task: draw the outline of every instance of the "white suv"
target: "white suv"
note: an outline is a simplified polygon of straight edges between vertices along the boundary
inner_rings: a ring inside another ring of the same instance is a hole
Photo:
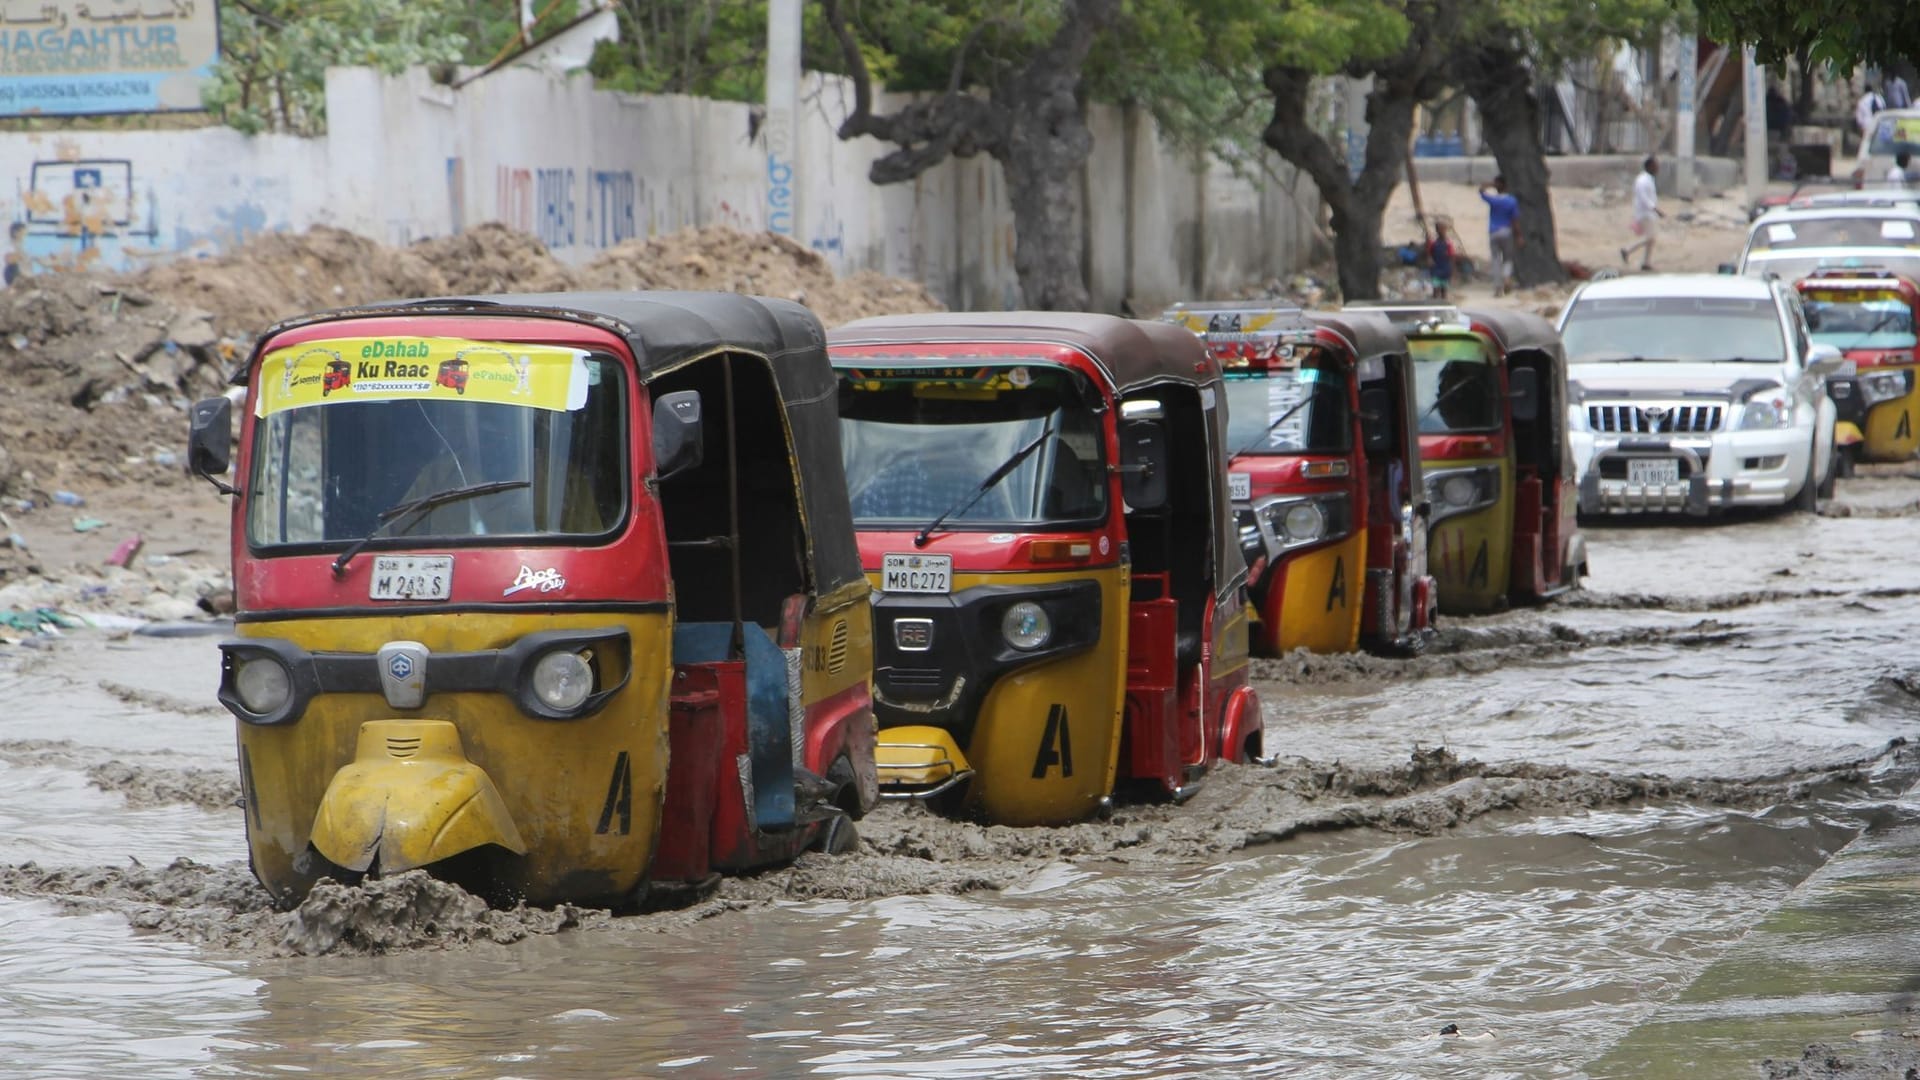
[[[1569,363],[1569,423],[1583,515],[1679,511],[1699,515],[1730,506],[1789,505],[1812,510],[1818,497],[1830,494],[1837,463],[1834,447],[1835,409],[1824,382],[1843,367],[1838,349],[1813,343],[1797,293],[1782,281],[1717,275],[1640,275],[1585,284],[1572,295],[1558,322]]]

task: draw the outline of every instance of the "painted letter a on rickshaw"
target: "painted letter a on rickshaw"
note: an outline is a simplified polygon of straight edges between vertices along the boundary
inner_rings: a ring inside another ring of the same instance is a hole
[[[645,886],[698,883],[793,857],[809,846],[844,848],[856,818],[878,799],[871,706],[871,617],[839,464],[833,378],[818,321],[799,304],[726,294],[526,295],[452,298],[324,313],[268,331],[239,380],[247,387],[235,474],[233,558],[238,638],[224,643],[221,700],[235,716],[251,865],[264,885],[291,904],[321,877],[345,881],[421,868],[501,902],[632,902]],[[214,479],[226,472],[231,421],[227,398],[194,407],[194,471]],[[348,392],[327,392],[322,351],[363,359]]]
[[[1008,824],[1050,824],[1084,819],[1105,805],[1117,783],[1135,782],[1149,793],[1182,798],[1219,759],[1243,760],[1259,753],[1260,717],[1247,678],[1246,570],[1232,536],[1222,445],[1226,407],[1218,369],[1195,336],[1169,324],[1080,314],[908,315],[860,321],[833,331],[847,482],[863,560],[875,590],[875,692],[882,791]]]
[[[1565,356],[1558,335],[1548,321],[1524,312],[1369,304],[1358,309],[1386,314],[1405,334],[1414,366],[1423,473],[1432,513],[1428,559],[1438,585],[1440,612],[1465,614],[1503,610],[1511,604],[1536,602],[1577,586],[1586,569],[1586,548],[1577,528],[1577,495],[1567,430]]]
[[[1920,339],[1916,339],[1916,312],[1920,312],[1920,289],[1911,281],[1881,269],[1837,269],[1820,272],[1797,283],[1814,341],[1839,348],[1855,367],[1854,375],[1828,378],[1828,390],[1839,412],[1834,445],[1845,448],[1845,462],[1890,462],[1911,459],[1920,447]]]
[[[1429,637],[1435,592],[1427,571],[1428,509],[1413,421],[1414,381],[1404,336],[1381,315],[1356,311],[1333,315],[1235,303],[1178,304],[1162,316],[1201,335],[1223,370],[1229,420],[1230,485],[1239,542],[1250,571],[1255,650],[1271,655],[1302,647],[1321,652],[1352,651],[1363,642],[1373,649],[1416,651]]]

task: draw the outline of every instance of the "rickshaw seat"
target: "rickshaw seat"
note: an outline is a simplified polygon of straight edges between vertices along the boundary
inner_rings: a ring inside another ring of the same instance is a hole
[[[753,782],[754,824],[761,829],[792,827],[795,822],[794,776],[786,658],[784,653],[758,623],[742,623],[747,693],[747,742]],[[673,665],[684,666],[728,661],[732,622],[677,622],[674,628]]]

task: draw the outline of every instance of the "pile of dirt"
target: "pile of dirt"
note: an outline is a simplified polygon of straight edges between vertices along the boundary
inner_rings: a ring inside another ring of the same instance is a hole
[[[581,269],[579,287],[594,290],[677,289],[734,291],[789,299],[809,306],[828,327],[859,318],[881,314],[936,310],[942,307],[918,284],[866,271],[838,280],[826,258],[794,240],[771,233],[747,234],[720,226],[707,226],[642,240],[630,240],[610,249]]]
[[[553,256],[537,238],[496,223],[486,223],[454,235],[418,242],[408,249],[440,272],[444,283],[436,291],[452,295],[475,295],[563,291],[578,288],[577,275]]]

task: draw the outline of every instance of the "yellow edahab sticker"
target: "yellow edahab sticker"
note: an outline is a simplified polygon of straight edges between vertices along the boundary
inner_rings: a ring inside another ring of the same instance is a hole
[[[331,338],[272,351],[262,360],[255,413],[263,417],[282,411],[337,402],[433,399],[474,401],[559,411],[574,411],[584,406],[589,384],[584,350],[557,346],[490,343],[450,338]]]

